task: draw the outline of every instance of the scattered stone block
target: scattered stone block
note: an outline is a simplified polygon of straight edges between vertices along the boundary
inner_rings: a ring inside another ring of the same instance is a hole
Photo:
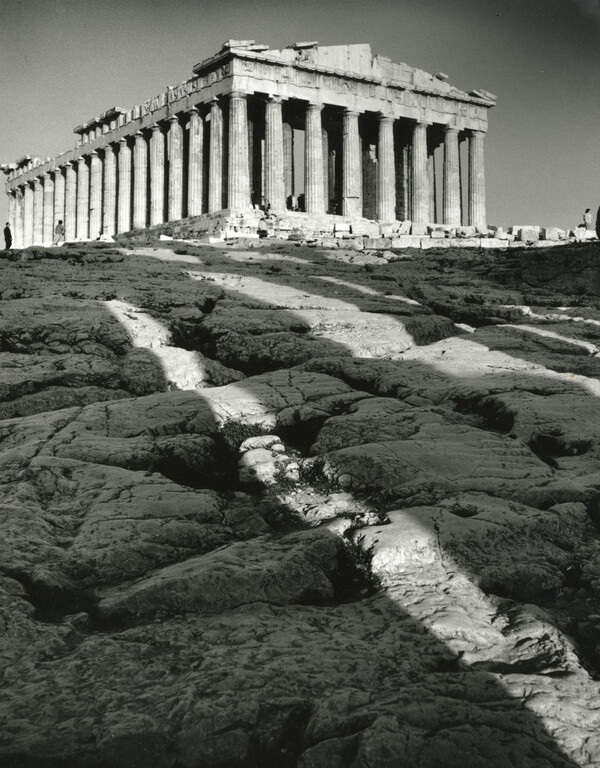
[[[406,221],[401,222],[398,231],[398,235],[402,236],[411,234],[412,221],[408,220],[404,220]]]
[[[473,226],[462,226],[457,228],[456,233],[456,237],[473,237],[476,233],[476,228]]]
[[[537,242],[539,239],[539,231],[534,227],[522,227],[518,229],[517,239],[522,242]]]
[[[414,223],[413,221],[411,229],[411,235],[425,236],[427,233],[427,226],[424,224]]]
[[[432,229],[430,233],[430,237],[434,239],[441,239],[445,238],[446,234],[444,230],[442,229]]]
[[[334,226],[334,233],[336,237],[342,237],[346,234],[349,234],[351,227],[349,223],[345,222],[337,222]]]
[[[398,225],[395,223],[380,223],[379,227],[380,235],[384,237],[388,237],[396,233],[398,229]]]
[[[493,236],[497,239],[505,240],[509,240],[510,238],[509,233],[505,231],[502,227],[497,227]]]
[[[484,237],[488,237],[491,233],[488,227],[484,227],[476,226],[475,229],[477,234]]]
[[[557,241],[559,238],[558,233],[558,229],[554,227],[544,227],[541,231],[541,239],[547,241]]]
[[[400,237],[392,238],[391,242],[391,246],[393,249],[412,248],[421,248],[421,237],[417,236],[409,235],[405,235]]]

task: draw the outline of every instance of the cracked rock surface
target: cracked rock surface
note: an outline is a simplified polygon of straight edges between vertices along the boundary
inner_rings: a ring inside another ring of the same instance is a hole
[[[480,252],[366,252],[282,242],[196,245],[146,241],[0,252],[0,762],[9,768],[455,768],[593,768],[600,763],[600,538],[600,429],[598,243]]]

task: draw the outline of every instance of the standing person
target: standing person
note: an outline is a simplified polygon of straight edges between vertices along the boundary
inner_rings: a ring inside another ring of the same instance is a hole
[[[62,220],[59,220],[55,228],[54,232],[54,236],[53,245],[58,245],[64,241],[65,229],[64,225]]]
[[[12,234],[9,223],[7,221],[4,229],[5,249],[8,250],[12,247]]]
[[[594,228],[592,221],[592,216],[590,208],[587,208],[584,213],[583,220],[584,225],[586,230],[593,230]]]

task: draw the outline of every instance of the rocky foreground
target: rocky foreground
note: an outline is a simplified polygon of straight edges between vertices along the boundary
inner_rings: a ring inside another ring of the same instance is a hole
[[[0,254],[0,691],[0,764],[8,768],[405,768],[596,766],[600,763],[600,541],[598,537],[600,486],[600,245],[590,244],[496,252],[369,252],[278,242],[207,245],[135,241],[107,246],[81,245]]]

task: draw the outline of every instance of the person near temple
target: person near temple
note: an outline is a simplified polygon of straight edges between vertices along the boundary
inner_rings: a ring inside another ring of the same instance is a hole
[[[9,222],[6,223],[4,230],[5,249],[7,250],[11,248],[12,244],[12,234]]]
[[[584,213],[583,218],[583,222],[586,230],[593,230],[594,228],[592,221],[592,216],[590,208],[587,208]]]
[[[53,245],[58,245],[64,241],[65,229],[64,225],[62,220],[59,220],[55,228],[54,233]]]
[[[598,238],[600,239],[600,208],[599,206],[596,218],[596,233]]]

